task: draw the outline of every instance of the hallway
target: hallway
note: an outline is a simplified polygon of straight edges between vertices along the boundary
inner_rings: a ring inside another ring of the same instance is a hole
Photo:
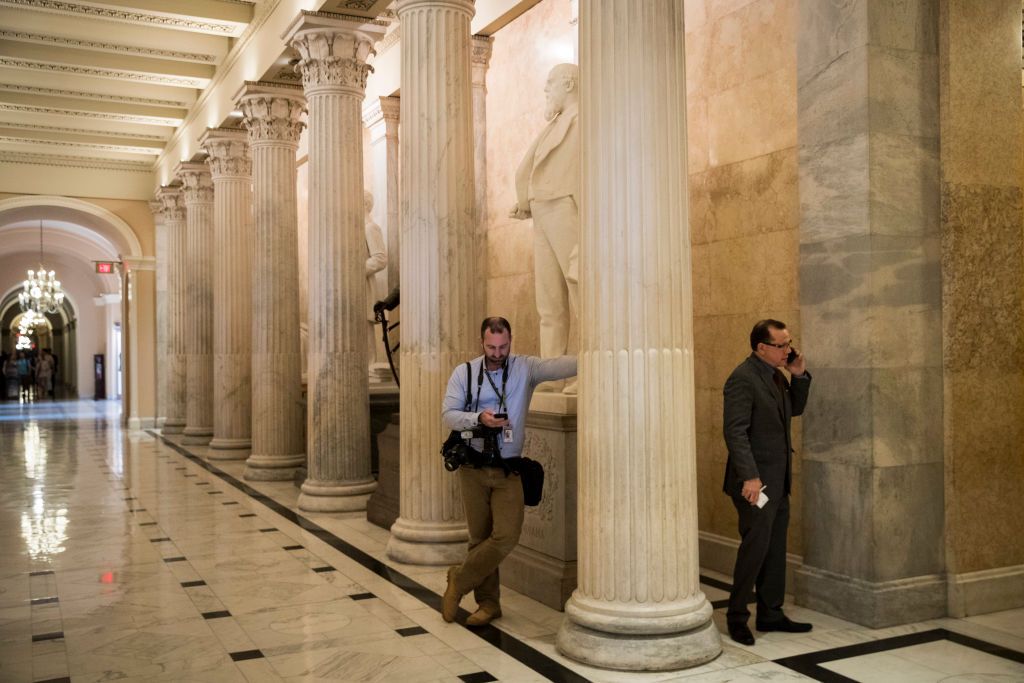
[[[1024,609],[961,619],[945,619],[874,631],[791,605],[787,612],[816,626],[808,635],[761,634],[756,645],[746,649],[726,640],[723,655],[706,666],[686,671],[643,675],[597,670],[556,655],[552,640],[563,615],[505,590],[505,616],[492,627],[474,630],[442,622],[438,611],[444,578],[441,568],[401,565],[384,558],[388,534],[359,515],[295,514],[298,491],[291,483],[244,484],[241,480],[242,462],[206,464],[203,447],[186,449],[148,432],[125,432],[119,427],[117,402],[79,402],[0,405],[0,654],[0,681],[97,680],[263,681],[292,680],[403,681],[703,681],[806,680],[800,671],[820,680],[1024,681]],[[701,575],[721,630],[727,577]]]

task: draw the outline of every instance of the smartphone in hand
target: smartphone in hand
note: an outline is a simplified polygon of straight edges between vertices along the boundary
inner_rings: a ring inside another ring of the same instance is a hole
[[[798,351],[792,347],[788,353],[787,360],[787,365],[792,363],[796,360],[799,355]]]
[[[497,420],[507,420],[508,418],[508,414],[506,413],[495,413],[494,415],[493,413],[493,418]]]

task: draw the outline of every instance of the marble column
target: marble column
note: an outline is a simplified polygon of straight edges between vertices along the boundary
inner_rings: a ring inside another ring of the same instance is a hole
[[[803,528],[803,565],[797,569],[793,588],[798,604],[875,628],[930,619],[946,614],[943,543],[942,346],[942,294],[940,261],[937,0],[901,5],[883,0],[870,0],[846,9],[830,3],[799,3],[797,37],[800,227],[799,297],[802,339],[796,339],[814,379],[804,417],[800,469]]]
[[[161,433],[178,434],[183,431],[186,421],[186,372],[185,368],[187,307],[185,301],[185,289],[188,277],[187,246],[184,200],[180,186],[163,186],[156,195],[163,206],[163,220],[167,245],[167,291],[166,304],[167,334],[164,406],[164,421]]]
[[[214,329],[213,334],[213,436],[207,456],[212,460],[243,460],[249,455],[251,440],[252,299],[251,295],[253,248],[252,209],[253,201],[251,162],[246,131],[210,128],[200,139],[200,145],[206,151],[214,187],[213,292]]]
[[[183,443],[193,445],[207,445],[213,434],[213,298],[212,294],[213,224],[213,186],[208,167],[203,163],[181,162],[174,173],[182,182],[186,213],[187,253],[187,276],[185,305],[186,309],[186,420]]]
[[[398,0],[396,7],[402,30],[401,75],[401,240],[402,324],[400,410],[400,518],[393,524],[387,550],[390,558],[413,564],[451,564],[460,560],[466,552],[467,535],[456,477],[445,471],[437,452],[443,439],[440,406],[452,369],[479,353],[475,318],[484,284],[477,271],[474,248],[474,165],[470,63],[471,49],[470,22],[475,8],[471,0]]]
[[[285,41],[300,54],[299,67],[308,104],[309,178],[308,242],[311,267],[309,273],[308,402],[307,433],[308,474],[297,503],[304,510],[327,512],[363,510],[377,484],[371,472],[371,462],[365,286],[366,239],[364,225],[363,172],[361,108],[374,41],[383,35],[384,25],[321,12],[301,12],[285,33]]]
[[[388,260],[387,273],[387,292],[399,285],[399,267],[400,260],[398,135],[400,99],[396,97],[379,97],[363,109],[363,122],[370,134],[375,202],[373,213],[374,220],[383,227],[386,236]],[[385,201],[381,201],[382,193]]]
[[[156,300],[155,304],[156,328],[156,352],[155,356],[156,374],[155,407],[154,405],[155,427],[158,429],[162,428],[166,418],[168,382],[167,345],[167,337],[169,324],[167,304],[168,292],[168,256],[169,244],[163,211],[163,203],[158,200],[148,202],[150,210],[154,217],[156,261]]]
[[[252,446],[243,477],[248,480],[291,480],[297,468],[305,463],[301,398],[301,372],[299,318],[296,154],[306,104],[300,87],[247,82],[234,98],[243,113],[243,122],[248,130],[253,178],[253,233],[254,255],[252,266]]]
[[[487,154],[486,77],[493,46],[493,38],[486,36],[473,36],[472,41],[471,66],[471,81],[473,109],[474,163],[475,191],[474,214],[475,237],[474,242],[476,253],[477,267],[481,273],[487,272],[488,263],[487,228]],[[477,317],[481,319],[486,316],[485,301],[481,298]]]
[[[687,196],[686,99],[683,4],[675,0],[610,0],[583,4],[580,11],[581,213],[581,312],[578,489],[578,586],[565,606],[566,614],[555,642],[560,653],[591,665],[623,670],[668,670],[699,665],[716,657],[722,648],[710,605],[699,584],[691,267]],[[646,112],[642,126],[637,124],[637,111]]]
[[[1024,543],[1017,540],[1024,521],[1019,491],[1024,478],[1024,229],[1022,225],[1022,159],[1024,152],[1021,88],[1020,3],[1010,0],[969,3],[942,0],[939,4],[939,74],[943,377],[943,420],[945,544],[948,614],[961,617],[1024,606]]]

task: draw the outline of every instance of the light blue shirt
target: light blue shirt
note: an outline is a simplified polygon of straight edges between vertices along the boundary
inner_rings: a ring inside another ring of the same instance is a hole
[[[506,412],[513,434],[512,443],[506,443],[499,437],[500,452],[503,459],[521,456],[525,438],[525,421],[535,387],[542,382],[563,379],[575,376],[577,372],[577,360],[575,356],[565,356],[549,359],[511,354],[507,361],[507,384],[504,388],[505,401],[503,410],[499,410],[499,395],[502,391],[503,368],[484,372],[491,377],[479,378],[484,362],[483,355],[470,361],[470,384],[472,400],[469,410],[465,410],[467,374],[465,364],[461,364],[454,369],[449,380],[442,410],[442,417],[449,430],[469,430],[479,425],[478,414],[488,409],[495,413]]]

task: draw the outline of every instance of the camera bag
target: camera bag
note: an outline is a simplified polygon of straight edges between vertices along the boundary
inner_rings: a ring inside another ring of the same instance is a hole
[[[466,448],[470,448],[463,440],[461,430],[451,430],[440,451],[442,456],[446,456],[457,449]],[[468,411],[472,404],[472,371],[470,363],[465,362],[467,376],[466,387],[466,396],[464,410]]]
[[[524,504],[527,506],[538,506],[543,496],[544,473],[543,466],[537,461],[526,457],[522,457],[517,464],[518,472],[522,483],[524,498]]]

